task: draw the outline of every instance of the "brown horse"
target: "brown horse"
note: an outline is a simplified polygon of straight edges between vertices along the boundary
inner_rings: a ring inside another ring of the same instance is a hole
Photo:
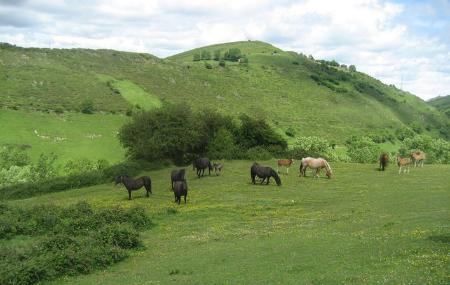
[[[380,170],[383,171],[384,171],[389,161],[389,157],[387,153],[382,153],[384,154],[381,154],[379,159],[380,163]]]
[[[426,159],[426,155],[423,151],[417,150],[419,151],[415,151],[411,152],[410,156],[412,161],[414,162],[414,167],[423,167],[424,161]]]
[[[399,155],[397,155],[397,164],[399,168],[399,173],[400,175],[403,167],[403,173],[409,173],[409,169],[411,162],[410,158],[403,158]]]
[[[318,178],[319,171],[323,168],[325,168],[326,172],[326,176],[331,179],[332,174],[332,170],[329,164],[325,159],[321,158],[316,158],[306,157],[301,160],[300,168],[300,172],[299,176],[306,176],[306,169],[309,167],[316,170],[314,177]]]
[[[288,174],[289,167],[294,164],[294,159],[290,158],[292,159],[284,159],[278,160],[277,165],[277,173],[279,173],[279,167],[283,166],[286,167],[286,174]]]

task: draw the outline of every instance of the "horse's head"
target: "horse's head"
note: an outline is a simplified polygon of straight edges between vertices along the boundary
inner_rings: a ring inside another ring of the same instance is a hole
[[[272,170],[272,175],[274,178],[276,182],[277,186],[281,186],[282,182],[281,184],[281,180],[279,176],[276,171]]]
[[[292,158],[290,159],[292,166],[294,163],[294,159]]]
[[[327,170],[326,173],[326,175],[330,180],[332,176],[332,171],[331,170]]]
[[[118,183],[122,183],[123,179],[123,176],[121,175],[117,176],[116,175],[115,181],[115,185],[120,184]]]

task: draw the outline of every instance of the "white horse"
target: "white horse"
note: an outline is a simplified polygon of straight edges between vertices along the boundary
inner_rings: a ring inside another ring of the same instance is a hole
[[[316,170],[314,177],[318,178],[319,176],[318,175],[321,169],[325,168],[326,172],[326,176],[331,179],[332,174],[332,170],[329,164],[325,159],[321,158],[316,158],[306,157],[301,160],[300,168],[300,172],[299,176],[306,176],[306,169],[309,167]]]

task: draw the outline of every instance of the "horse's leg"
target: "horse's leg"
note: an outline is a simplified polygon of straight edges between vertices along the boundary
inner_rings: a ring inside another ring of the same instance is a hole
[[[128,190],[129,198],[127,199],[131,200],[132,199],[131,196],[131,190]]]
[[[287,167],[286,169],[286,173],[288,176],[289,167]]]
[[[186,203],[187,193],[184,197],[184,199],[185,205]]]
[[[263,184],[263,182],[264,182],[266,178],[262,178],[261,181],[260,185],[261,184]]]
[[[270,177],[271,176],[267,177],[267,180],[266,185],[270,184],[269,183]]]

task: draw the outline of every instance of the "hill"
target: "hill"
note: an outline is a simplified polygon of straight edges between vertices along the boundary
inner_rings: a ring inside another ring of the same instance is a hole
[[[429,100],[427,103],[432,106],[439,110],[445,114],[450,118],[450,95],[446,95],[448,96],[440,96]]]
[[[449,137],[450,120],[417,97],[332,61],[315,60],[302,54],[283,51],[269,44],[255,41],[247,41],[215,45],[196,49],[163,59],[147,54],[107,50],[22,48],[6,44],[0,44],[0,107],[14,110],[65,113],[81,112],[86,104],[91,104],[95,113],[117,115],[129,114],[137,109],[155,108],[166,102],[187,104],[195,108],[215,108],[226,114],[237,115],[243,113],[267,117],[270,123],[284,136],[288,132],[295,136],[321,136],[340,143],[352,135],[360,135],[383,130],[394,132],[399,129],[413,126],[430,135]],[[224,60],[222,66],[214,59],[194,60],[195,54],[204,54],[214,58],[214,53],[218,50],[223,58],[226,53],[232,54],[232,49],[239,49],[241,59],[231,58]]]

